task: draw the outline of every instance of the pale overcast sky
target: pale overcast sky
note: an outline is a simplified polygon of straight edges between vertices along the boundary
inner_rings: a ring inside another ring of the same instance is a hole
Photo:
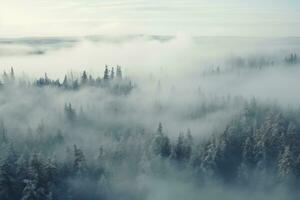
[[[31,36],[66,36],[100,34],[113,34],[117,35],[124,34],[182,34],[204,36],[270,36],[276,37],[289,36],[300,36],[300,0],[186,0],[0,0],[0,37]]]

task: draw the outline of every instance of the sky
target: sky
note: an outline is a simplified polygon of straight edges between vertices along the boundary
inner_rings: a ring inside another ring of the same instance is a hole
[[[0,0],[0,37],[48,36],[78,36],[87,35],[110,34],[118,35],[125,34],[148,34],[171,35],[180,34],[202,36],[220,36],[275,37],[300,36],[300,0],[254,0],[250,1],[242,0],[62,0]]]

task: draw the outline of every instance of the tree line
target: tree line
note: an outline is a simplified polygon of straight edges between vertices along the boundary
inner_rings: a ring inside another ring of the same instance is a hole
[[[98,76],[99,77],[93,77],[90,73],[90,75],[84,70],[78,78],[72,73],[69,75],[65,75],[63,80],[61,81],[58,79],[52,79],[48,77],[47,73],[45,73],[44,77],[41,77],[31,83],[29,81],[19,80],[19,83],[24,86],[49,87],[62,89],[69,90],[79,90],[80,88],[91,87],[96,87],[107,88],[112,92],[118,94],[128,94],[134,87],[132,81],[127,78],[123,78],[123,74],[122,71],[121,66],[117,66],[115,71],[114,67],[108,68],[108,66],[105,66],[104,72],[102,77]],[[15,84],[17,80],[16,79],[14,69],[13,66],[8,74],[5,70],[2,75],[2,82],[0,79],[0,86],[3,87],[10,85]]]

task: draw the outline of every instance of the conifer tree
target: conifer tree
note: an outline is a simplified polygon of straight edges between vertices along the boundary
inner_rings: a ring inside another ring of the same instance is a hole
[[[4,83],[8,83],[9,81],[9,77],[7,73],[5,72],[7,71],[4,71],[2,77],[3,75],[3,81]]]
[[[119,66],[117,66],[116,75],[117,79],[120,79],[118,80],[122,79],[122,74],[121,67]]]
[[[107,64],[105,67],[103,79],[106,81],[109,80],[109,72]]]
[[[115,75],[114,68],[115,67],[112,67],[110,77],[111,80],[113,80]]]
[[[278,163],[278,173],[280,178],[284,180],[290,179],[294,175],[294,171],[295,164],[294,157],[289,147],[285,147],[284,151],[280,156]]]
[[[50,83],[50,79],[48,77],[47,73],[45,73],[44,78],[45,85],[48,85]]]
[[[83,175],[84,171],[85,173],[86,167],[86,162],[85,157],[81,149],[77,148],[76,144],[75,146],[74,144],[74,157],[73,168],[76,175]]]
[[[161,123],[160,122],[157,131],[157,133],[154,138],[152,146],[154,154],[157,155],[158,155],[164,158],[169,157],[171,153],[171,147],[170,142],[168,137],[163,134],[163,128]]]
[[[11,81],[14,81],[15,79],[14,71],[13,67],[11,67],[10,76]]]
[[[6,143],[8,143],[7,132],[7,130],[5,126],[3,121],[1,121],[0,124],[0,132],[1,142]]]
[[[66,74],[64,77],[64,79],[62,84],[65,89],[68,88],[68,79]]]
[[[70,102],[69,104],[65,104],[64,110],[67,118],[69,120],[72,122],[75,121],[76,117],[76,113],[75,109],[72,108],[72,104]]]
[[[20,194],[22,190],[22,178],[18,173],[17,167],[18,167],[17,161],[18,159],[18,155],[17,155],[12,147],[10,147],[8,154],[4,161],[0,166],[0,199],[6,200],[15,199],[20,199]]]
[[[86,71],[83,71],[82,77],[81,78],[81,82],[83,85],[87,83],[88,79],[88,77]]]

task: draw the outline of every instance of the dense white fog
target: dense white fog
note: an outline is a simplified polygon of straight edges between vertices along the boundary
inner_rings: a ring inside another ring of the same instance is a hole
[[[296,199],[297,194],[289,184],[297,185],[299,180],[288,180],[293,173],[297,178],[300,164],[298,148],[293,146],[298,140],[299,124],[300,81],[299,38],[259,38],[170,36],[150,35],[102,36],[81,37],[9,38],[0,38],[0,68],[3,73],[1,78],[0,101],[1,164],[0,199],[53,199],[144,199],[148,200],[195,199],[279,199]],[[5,173],[10,173],[17,185],[13,190],[9,187]],[[16,196],[9,193],[10,189],[16,192]],[[294,159],[288,159],[290,150]],[[24,174],[18,170],[25,167]],[[52,168],[56,174],[51,177]],[[283,138],[281,143],[275,138]],[[65,187],[68,192],[61,192]]]

